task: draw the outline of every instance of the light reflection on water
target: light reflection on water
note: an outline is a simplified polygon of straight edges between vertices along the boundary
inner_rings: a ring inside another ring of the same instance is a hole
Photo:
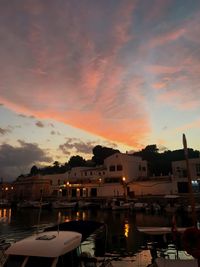
[[[131,253],[133,254],[141,250],[141,246],[144,245],[144,236],[137,231],[137,226],[171,226],[172,215],[156,215],[141,213],[136,213],[128,211],[114,211],[116,212],[101,210],[83,210],[75,211],[68,209],[63,210],[42,210],[40,217],[40,229],[50,224],[55,224],[59,222],[65,222],[73,220],[93,220],[106,223],[108,231],[107,240],[107,251],[110,252]],[[18,240],[36,231],[38,227],[38,209],[8,209],[0,209],[0,234],[2,238],[6,238]],[[187,220],[177,217],[178,226],[185,226],[184,224]]]

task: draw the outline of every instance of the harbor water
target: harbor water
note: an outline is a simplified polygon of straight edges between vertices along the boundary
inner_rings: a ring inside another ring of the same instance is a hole
[[[116,211],[96,209],[77,210],[65,209],[60,210],[52,209],[51,210],[45,209],[39,212],[39,209],[29,209],[5,208],[0,210],[0,233],[1,239],[12,240],[18,240],[48,226],[63,222],[74,220],[91,220],[103,222],[107,225],[107,229],[106,252],[112,254],[118,254],[126,256],[130,256],[138,255],[143,250],[145,250],[146,244],[146,239],[144,235],[138,231],[137,227],[142,226],[171,226],[172,220],[172,214],[155,214],[140,212],[136,212],[128,210],[120,210]],[[183,218],[183,215],[176,215],[177,225],[181,227],[186,226],[190,220],[190,216],[186,215]],[[147,259],[147,263],[151,258]]]

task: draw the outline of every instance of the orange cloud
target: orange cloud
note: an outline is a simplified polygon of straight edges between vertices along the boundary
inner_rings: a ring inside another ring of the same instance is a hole
[[[141,106],[145,105],[145,98],[141,92],[142,83],[134,74],[132,79],[126,79],[126,70],[120,60],[120,51],[132,38],[129,32],[132,22],[132,16],[136,1],[124,1],[112,12],[112,22],[108,13],[108,23],[103,32],[94,30],[91,18],[87,16],[87,10],[78,9],[75,17],[70,10],[72,4],[67,5],[67,14],[63,15],[63,11],[58,8],[52,14],[51,19],[44,22],[40,20],[35,20],[35,16],[48,15],[43,6],[35,7],[30,16],[28,37],[25,41],[26,47],[32,58],[24,59],[27,67],[20,70],[23,74],[19,81],[14,74],[9,82],[10,93],[0,95],[0,101],[17,112],[35,116],[39,119],[45,118],[57,120],[104,138],[129,145],[138,146],[140,140],[146,137],[150,130],[148,114]],[[102,16],[96,14],[97,23],[102,24]],[[20,69],[19,65],[15,61],[14,70]],[[59,20],[55,20],[54,14],[59,14]],[[98,10],[100,14],[104,14],[104,10]],[[13,99],[14,89],[16,93]]]
[[[166,87],[166,82],[158,82],[153,84],[152,83],[152,87],[156,89],[161,89]]]

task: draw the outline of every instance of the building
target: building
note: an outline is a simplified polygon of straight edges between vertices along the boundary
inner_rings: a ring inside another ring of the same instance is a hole
[[[60,174],[46,175],[44,176],[40,175],[29,177],[22,177],[17,179],[13,184],[13,195],[14,199],[29,199],[36,200],[40,198],[42,193],[43,198],[77,200],[81,199],[116,198],[128,197],[131,198],[150,195],[155,195],[160,196],[170,194],[181,194],[188,193],[188,179],[187,175],[186,160],[172,162],[172,175],[164,176],[159,176],[148,177],[148,170],[147,161],[142,160],[142,158],[133,156],[128,154],[116,153],[104,159],[104,163],[102,166],[90,167],[76,167],[65,173]],[[189,160],[190,166],[190,171],[192,179],[192,183],[194,192],[200,192],[200,158]]]
[[[50,189],[51,183],[50,185],[50,180],[45,177],[46,176],[38,175],[34,175],[36,176],[26,177],[19,177],[13,184],[13,190],[12,199],[15,200],[40,200],[41,197],[48,197],[50,194]]]
[[[36,200],[40,199],[41,195],[45,198],[60,198],[67,199],[96,198],[118,197],[129,196],[133,196],[134,192],[131,189],[131,183],[140,178],[147,178],[147,162],[142,160],[140,157],[135,157],[128,154],[117,153],[106,158],[102,166],[90,167],[76,167],[67,172],[62,174],[46,175],[44,176],[40,175],[17,178],[13,185],[13,198],[18,200],[23,199],[29,199]]]
[[[135,157],[128,154],[116,153],[104,159],[104,165],[91,168],[85,167],[79,167],[73,168],[68,172],[68,176],[67,183],[62,186],[62,196],[66,196],[74,198],[76,197],[79,198],[99,197],[103,198],[112,197],[134,196],[134,192],[131,189],[131,183],[139,178],[143,178],[143,179],[147,177],[147,162],[142,160],[140,157]]]
[[[173,183],[173,188],[175,188],[175,193],[187,193],[189,192],[188,179],[188,172],[186,164],[186,160],[181,160],[183,161],[176,161],[172,162]],[[192,183],[193,192],[198,193],[200,192],[200,158],[196,158],[192,159],[189,159],[189,170]]]
[[[6,199],[9,200],[11,199],[13,191],[13,184],[11,183],[3,182],[3,179],[0,184],[0,200]]]

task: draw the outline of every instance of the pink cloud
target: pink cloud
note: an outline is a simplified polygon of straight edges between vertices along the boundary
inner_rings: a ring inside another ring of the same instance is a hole
[[[195,98],[195,96],[192,96],[185,91],[187,90],[171,90],[169,91],[163,92],[157,96],[157,101],[161,103],[165,103],[166,104],[174,107],[179,110],[185,111],[190,110],[194,110],[200,107],[200,100]]]
[[[39,119],[49,118],[60,121],[101,137],[129,145],[138,146],[140,140],[146,137],[150,130],[148,113],[140,107],[145,104],[145,98],[141,92],[142,82],[136,78],[126,80],[126,71],[120,62],[119,57],[120,51],[123,47],[131,38],[129,34],[129,28],[132,22],[132,12],[135,5],[135,1],[125,1],[119,7],[112,16],[113,20],[107,27],[105,32],[93,32],[91,19],[87,15],[87,11],[82,9],[77,9],[77,15],[74,17],[70,10],[71,6],[66,10],[67,14],[62,14],[65,12],[59,9],[52,12],[52,16],[48,23],[42,23],[34,20],[42,12],[46,12],[42,6],[35,7],[32,14],[31,12],[32,8],[26,7],[32,15],[29,22],[29,31],[25,41],[27,49],[32,58],[24,58],[25,64],[21,66],[15,62],[12,77],[9,82],[4,80],[4,85],[9,84],[9,91],[5,91],[0,97],[0,102],[19,113],[33,115]],[[55,20],[54,13],[59,13],[59,20]],[[19,74],[20,80],[14,75],[16,70]],[[102,16],[96,17],[99,19],[98,23],[102,23]]]
[[[148,65],[146,68],[146,70],[150,72],[150,73],[157,74],[173,74],[180,71],[181,69],[181,67],[180,66],[176,67],[178,66],[173,66],[157,65]]]
[[[156,89],[160,89],[165,88],[167,84],[165,83],[167,82],[157,82],[153,84],[152,83],[152,87]]]
[[[149,48],[153,48],[155,47],[164,45],[170,42],[176,41],[178,39],[183,36],[186,32],[185,28],[180,28],[178,29],[172,30],[168,32],[166,32],[155,37],[151,39],[149,43],[148,42],[148,46]]]

